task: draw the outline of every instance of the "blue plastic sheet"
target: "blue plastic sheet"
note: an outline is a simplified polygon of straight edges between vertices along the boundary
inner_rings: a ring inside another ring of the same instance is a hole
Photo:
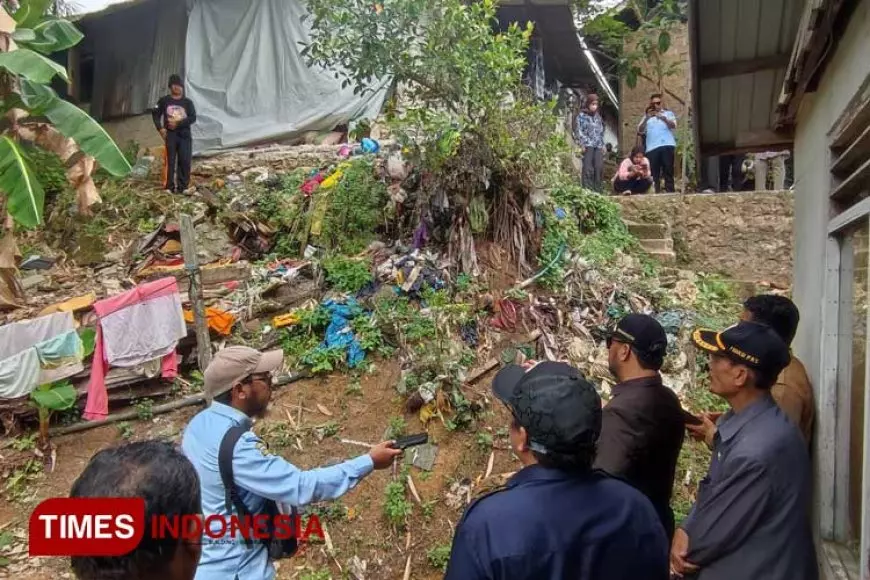
[[[361,309],[353,298],[348,298],[344,304],[329,300],[321,305],[330,312],[331,321],[326,331],[326,336],[321,348],[345,348],[347,355],[346,360],[349,368],[356,368],[365,358],[365,354],[350,325],[350,321],[361,313]]]

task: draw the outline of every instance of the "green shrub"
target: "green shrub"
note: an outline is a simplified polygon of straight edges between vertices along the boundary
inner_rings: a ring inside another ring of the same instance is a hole
[[[383,222],[384,210],[387,200],[386,185],[375,177],[373,161],[365,158],[352,160],[342,171],[342,175],[335,187],[320,195],[329,195],[329,206],[323,219],[319,244],[346,254],[357,253],[365,248],[375,237],[378,226]]]
[[[348,258],[341,256],[336,256],[323,261],[323,267],[326,273],[326,280],[333,288],[340,291],[354,294],[373,281],[373,277],[368,264],[362,261]]]

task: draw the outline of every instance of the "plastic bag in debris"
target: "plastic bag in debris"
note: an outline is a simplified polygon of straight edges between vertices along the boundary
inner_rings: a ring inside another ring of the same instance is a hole
[[[667,334],[676,334],[679,332],[685,313],[678,311],[664,311],[655,316],[656,319],[663,328]]]
[[[155,159],[153,156],[144,156],[137,160],[130,173],[130,177],[134,179],[141,180],[147,179],[150,175]]]
[[[324,343],[319,347],[325,349],[338,347],[346,349],[348,367],[355,368],[364,360],[365,354],[350,325],[350,320],[356,317],[362,311],[354,299],[350,298],[343,304],[329,299],[321,304],[331,314],[331,322],[327,328]]]
[[[395,260],[393,265],[395,269],[395,279],[401,286],[404,292],[411,295],[416,295],[428,286],[436,291],[445,287],[443,272],[438,265],[436,259],[431,255],[416,251]]]
[[[407,178],[409,172],[408,167],[400,151],[393,151],[387,159],[386,165],[387,175],[393,180],[402,181]]]
[[[310,196],[320,185],[324,181],[325,177],[322,173],[318,173],[305,181],[300,187],[300,191],[306,196]]]
[[[688,314],[684,312],[675,310],[662,312],[655,316],[656,320],[661,324],[667,335],[668,347],[668,352],[672,354],[677,352],[679,348],[677,337],[684,322],[688,318]]]
[[[470,347],[477,347],[479,344],[479,333],[477,324],[477,320],[473,319],[462,324],[459,328],[461,337]]]
[[[321,188],[325,189],[329,189],[337,185],[343,176],[346,165],[342,164],[332,173],[325,179],[324,179],[320,185]]]
[[[361,149],[363,153],[368,154],[375,154],[380,150],[380,146],[378,142],[370,138],[363,138],[361,141]]]

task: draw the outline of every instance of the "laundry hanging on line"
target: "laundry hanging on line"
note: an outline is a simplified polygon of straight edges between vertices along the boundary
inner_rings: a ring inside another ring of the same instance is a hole
[[[0,399],[13,399],[29,395],[37,386],[62,380],[83,371],[82,361],[84,354],[83,344],[75,328],[75,322],[71,312],[63,312],[6,325],[0,327]]]
[[[179,340],[187,335],[187,331],[177,281],[173,276],[139,285],[124,293],[96,302],[93,307],[98,317],[96,344],[89,385],[87,401],[83,417],[88,420],[99,420],[108,415],[108,395],[105,384],[105,377],[109,366],[133,367],[157,358],[162,359],[162,377],[175,378],[178,372],[175,350]]]

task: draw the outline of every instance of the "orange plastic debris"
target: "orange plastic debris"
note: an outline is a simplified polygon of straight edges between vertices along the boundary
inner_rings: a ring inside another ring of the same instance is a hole
[[[232,314],[227,312],[213,307],[207,307],[205,311],[208,327],[221,335],[226,336],[230,334],[233,326],[237,318]],[[184,310],[184,318],[186,322],[193,323],[195,318],[192,310]]]
[[[272,323],[275,328],[280,328],[296,324],[299,320],[299,316],[294,312],[286,314],[277,316],[273,318]]]

